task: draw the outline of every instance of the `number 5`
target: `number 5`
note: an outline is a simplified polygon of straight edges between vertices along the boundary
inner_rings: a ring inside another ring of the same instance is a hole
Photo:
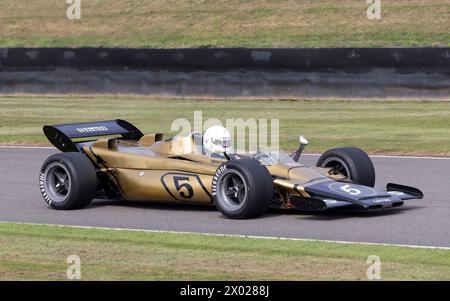
[[[361,191],[355,188],[351,188],[351,186],[347,184],[345,185],[340,187],[340,189],[352,195],[360,195],[361,193]]]
[[[189,199],[192,198],[194,193],[193,190],[192,186],[189,184],[189,177],[180,177],[176,176],[172,179],[174,179],[174,183],[177,190],[180,194],[181,197]],[[183,188],[185,188],[187,191],[187,195],[185,191],[179,191]],[[188,183],[181,183],[180,185],[180,181],[187,181]]]

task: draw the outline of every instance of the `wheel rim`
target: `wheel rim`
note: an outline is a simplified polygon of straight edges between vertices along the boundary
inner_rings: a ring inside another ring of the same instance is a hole
[[[240,209],[245,203],[247,196],[247,186],[246,182],[241,174],[237,171],[229,171],[224,172],[219,180],[219,189],[220,199],[223,200],[222,204],[227,210],[232,211],[236,211]]]
[[[45,169],[44,176],[44,183],[45,189],[47,194],[53,202],[58,203],[65,201],[68,196],[70,192],[71,186],[71,181],[69,173],[66,167],[62,163],[56,162],[51,164]]]
[[[340,173],[342,174],[348,178],[351,179],[351,174],[349,170],[347,165],[344,161],[339,158],[335,157],[329,157],[331,158],[327,158],[322,164],[322,167],[329,168],[333,169],[333,173],[338,174],[336,173]]]

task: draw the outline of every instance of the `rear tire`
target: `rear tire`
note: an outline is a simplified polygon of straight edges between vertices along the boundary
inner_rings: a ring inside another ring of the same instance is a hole
[[[52,155],[42,165],[39,178],[39,182],[41,193],[44,199],[52,208],[62,210],[80,209],[88,205],[94,197],[97,187],[97,177],[95,169],[91,161],[83,154],[75,152],[69,152]]]
[[[261,165],[257,160],[251,159],[240,159],[225,162],[219,167],[213,177],[212,192],[214,201],[219,211],[228,218],[237,219],[242,219],[251,218],[259,216],[267,211],[273,199],[274,194],[273,181],[271,176],[266,167]]]
[[[360,149],[355,147],[344,147],[342,148],[337,148],[326,151],[319,159],[317,163],[316,167],[332,168],[348,177],[353,183],[370,187],[374,187],[375,183],[375,170],[372,161],[366,153]]]

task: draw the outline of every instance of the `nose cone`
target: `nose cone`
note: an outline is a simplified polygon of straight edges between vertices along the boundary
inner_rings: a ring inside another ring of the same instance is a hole
[[[301,183],[305,183],[313,180],[325,178],[324,176],[317,172],[309,168],[300,165],[300,166],[288,169],[288,173],[287,175],[288,177],[292,182],[300,184]]]

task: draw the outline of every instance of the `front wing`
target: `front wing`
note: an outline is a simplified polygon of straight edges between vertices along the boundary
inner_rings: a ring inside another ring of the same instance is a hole
[[[402,206],[405,200],[414,199],[423,199],[423,193],[418,189],[411,187],[397,184],[389,183],[385,189],[380,189],[359,185],[334,181],[330,181],[311,185],[304,187],[304,191],[312,197],[295,200],[294,205],[299,208],[305,210],[324,210],[343,207],[355,209],[370,210],[390,208]]]

